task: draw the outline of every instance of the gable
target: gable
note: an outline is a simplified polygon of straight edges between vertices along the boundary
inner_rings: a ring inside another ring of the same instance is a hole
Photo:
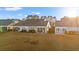
[[[51,27],[51,26],[50,22],[48,22],[46,27],[52,28]]]

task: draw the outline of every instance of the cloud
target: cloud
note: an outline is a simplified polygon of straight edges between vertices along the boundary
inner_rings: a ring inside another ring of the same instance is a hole
[[[11,19],[16,18],[13,16],[9,16],[11,15],[7,16],[6,18]]]
[[[5,10],[10,11],[16,11],[21,9],[23,8],[17,7],[9,7],[5,8]]]
[[[27,15],[24,16],[27,17]]]
[[[18,16],[22,16],[22,14],[18,14]]]
[[[18,14],[18,17],[21,21],[22,19],[27,17],[27,13],[26,15],[20,14]]]
[[[41,13],[38,13],[40,12],[36,13],[38,15]]]
[[[34,13],[36,12],[32,12],[30,13]]]
[[[39,15],[41,13],[37,12],[30,12],[33,14]]]

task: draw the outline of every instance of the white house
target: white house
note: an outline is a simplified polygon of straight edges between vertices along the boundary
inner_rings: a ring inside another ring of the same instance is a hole
[[[51,25],[51,26],[55,26],[56,18],[57,17],[49,16],[41,16],[41,19],[44,19],[44,21],[49,21]]]
[[[12,30],[15,24],[19,23],[20,21],[21,20],[16,20],[14,21],[7,26],[7,30]]]
[[[35,32],[40,32],[47,33],[49,29],[50,28],[51,28],[50,22],[42,20],[43,19],[28,19],[30,20],[21,21],[18,23],[14,25],[15,30],[19,31],[23,31],[24,29],[24,31],[35,30]]]
[[[68,31],[77,32],[75,33],[79,34],[79,24],[78,24],[75,22],[66,23],[66,22],[57,21],[55,25],[55,34],[65,34],[65,32],[70,32]]]

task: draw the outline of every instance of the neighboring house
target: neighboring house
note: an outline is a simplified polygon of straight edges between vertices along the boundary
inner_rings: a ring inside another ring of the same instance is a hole
[[[27,31],[31,30],[35,30],[35,32],[42,32],[47,33],[49,29],[50,28],[51,28],[50,22],[42,20],[43,19],[29,19],[31,20],[21,21],[18,23],[14,25],[15,30],[20,31],[24,30]]]
[[[37,15],[29,15],[25,18],[28,19],[39,19],[39,16]]]
[[[45,19],[43,20],[45,21],[49,21],[52,27],[55,26],[56,18],[57,17],[49,16]]]
[[[57,17],[49,16],[45,16],[33,15],[29,15],[25,18],[28,19],[41,19],[45,21],[49,21],[51,25],[51,26],[55,26],[56,18]]]
[[[14,21],[10,20],[0,20],[0,32],[6,32],[7,30],[7,26]]]
[[[48,17],[46,16],[41,16],[41,19],[46,19]]]
[[[79,33],[79,24],[77,24],[75,20],[75,22],[71,22],[67,23],[69,22],[56,21],[55,26],[55,34],[65,34],[67,32],[71,32],[69,31],[76,32],[78,35]]]
[[[52,27],[56,26],[55,25],[56,19],[56,17],[50,16],[41,16],[41,19],[44,19],[44,21],[49,21]]]
[[[55,34],[64,34],[65,32],[66,29],[67,31],[67,27],[63,26],[63,24],[61,24],[61,21],[56,21],[55,26]]]

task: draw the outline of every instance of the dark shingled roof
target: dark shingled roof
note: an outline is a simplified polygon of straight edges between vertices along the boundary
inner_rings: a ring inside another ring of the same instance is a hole
[[[0,20],[0,26],[6,26],[12,23],[14,21],[10,20]]]
[[[22,21],[21,21],[18,23],[13,26],[46,26],[48,22],[41,19],[32,19],[30,20],[29,18],[28,20]]]

